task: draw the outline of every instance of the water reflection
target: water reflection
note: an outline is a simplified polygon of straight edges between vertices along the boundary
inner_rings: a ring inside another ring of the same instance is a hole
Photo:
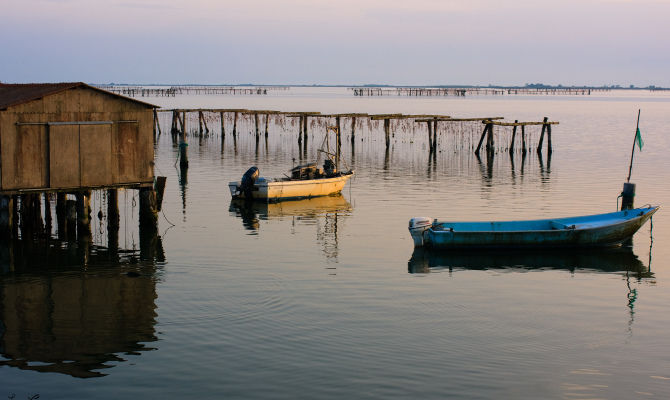
[[[156,289],[157,261],[163,260],[161,238],[156,236],[153,240],[144,241],[143,249],[139,252],[105,248],[88,243],[52,241],[6,241],[0,244],[1,265],[0,282],[0,365],[41,372],[55,372],[82,378],[105,376],[100,370],[113,367],[110,363],[124,361],[123,354],[129,355],[153,349],[146,344],[156,341]]]
[[[328,259],[336,259],[338,254],[338,223],[340,218],[353,209],[351,205],[342,194],[335,196],[328,196],[292,201],[285,201],[276,203],[254,202],[247,202],[243,200],[231,200],[229,212],[240,218],[244,227],[253,234],[257,234],[260,228],[260,221],[282,219],[286,217],[292,218],[292,226],[303,223],[317,226],[317,242],[321,244],[324,253]]]
[[[634,274],[639,278],[652,278],[653,274],[634,253],[631,248],[624,247],[615,249],[598,249],[576,250],[567,251],[558,249],[554,250],[525,250],[453,251],[438,251],[419,248],[415,249],[408,263],[408,273],[426,273],[439,271],[504,269],[531,270],[554,269],[564,269],[573,272],[577,270],[588,270],[604,272],[626,272],[630,274]]]

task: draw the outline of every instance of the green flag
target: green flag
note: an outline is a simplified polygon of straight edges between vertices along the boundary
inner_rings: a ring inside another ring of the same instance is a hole
[[[638,126],[636,133],[635,140],[640,150],[641,151],[644,144],[643,140],[642,140],[640,131]]]

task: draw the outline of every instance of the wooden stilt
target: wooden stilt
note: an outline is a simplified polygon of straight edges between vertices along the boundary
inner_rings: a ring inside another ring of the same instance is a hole
[[[4,196],[0,196],[0,239],[8,239],[12,237],[13,223],[13,200],[10,196],[6,196],[2,195]]]
[[[385,120],[384,118],[384,123],[385,141],[385,146],[388,148],[390,145],[390,119],[386,118]]]
[[[306,157],[308,138],[308,117],[306,114],[303,121],[304,122],[303,135],[303,151]]]
[[[11,196],[13,207],[11,208],[12,220],[12,238],[18,238],[19,232],[19,223],[20,219],[19,212],[19,204],[20,200],[18,195]]]
[[[509,153],[512,154],[514,150],[515,142],[515,138],[517,129],[517,125],[516,124],[513,128],[512,136],[509,148]],[[515,124],[518,123],[518,120],[515,120]]]
[[[356,121],[356,117],[352,117],[351,122],[351,143],[353,144],[355,141],[355,131]]]
[[[429,153],[432,153],[434,148],[433,143],[433,126],[430,121],[427,121],[428,136],[429,142]]]
[[[235,113],[234,111],[233,129],[232,133],[233,135],[234,140],[236,141],[237,129],[238,114],[237,110]]]
[[[114,253],[118,250],[119,238],[120,215],[118,205],[118,189],[107,189],[107,220],[108,242],[108,247],[109,251]]]
[[[488,131],[486,148],[487,152],[493,154],[494,150],[494,143],[493,124],[490,124]]]
[[[65,216],[66,220],[66,224],[65,235],[68,239],[68,240],[72,240],[76,239],[77,225],[77,202],[74,200],[66,200],[66,205],[65,203],[66,211]]]
[[[255,127],[255,136],[257,141],[258,141],[259,135],[259,122],[258,113],[254,113]]]
[[[522,153],[525,155],[527,151],[526,140],[525,129],[525,125],[523,125],[521,126],[522,144]]]
[[[84,191],[76,194],[77,227],[77,236],[79,240],[83,240],[91,236],[91,232],[90,221],[91,219],[90,214],[91,210],[90,205],[90,191]]]
[[[198,111],[199,132],[199,137],[202,137],[203,135],[203,113],[200,109],[200,111]]]
[[[63,240],[67,239],[66,211],[66,194],[60,192],[56,194],[56,218],[57,224],[58,238]]]
[[[269,130],[268,124],[269,126],[269,115],[271,114],[265,114],[265,132],[264,132],[266,140],[268,137],[269,133],[268,128]]]
[[[479,154],[482,144],[484,139],[488,133],[489,130],[492,126],[492,124],[488,123],[486,123],[478,144],[478,145],[475,151],[476,154]]]
[[[551,124],[547,124],[547,140],[548,154],[551,154],[553,151],[552,146],[551,129]]]
[[[542,152],[542,148],[545,132],[547,128],[548,124],[547,125],[548,117],[544,117],[543,122],[542,129],[540,137],[537,148],[537,152],[540,153]]]
[[[143,230],[147,230],[157,232],[158,212],[156,193],[152,188],[142,188],[139,192],[139,203],[140,207],[139,214],[139,220],[140,226]]]
[[[438,133],[437,128],[438,122],[436,117],[433,122],[433,142],[432,140],[433,150],[432,148],[433,153],[435,153],[437,149],[437,137]]]
[[[51,203],[50,198],[51,200],[51,194],[44,192],[44,211],[45,231],[45,235],[47,238],[51,237],[52,227],[52,222]]]

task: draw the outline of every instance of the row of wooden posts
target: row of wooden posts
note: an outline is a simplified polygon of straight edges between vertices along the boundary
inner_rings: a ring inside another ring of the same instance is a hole
[[[415,96],[419,97],[430,96],[451,96],[462,97],[474,95],[589,95],[594,91],[609,91],[609,89],[599,88],[596,89],[592,88],[480,88],[476,87],[470,88],[438,88],[416,87],[397,87],[393,88],[381,87],[353,87],[349,88],[355,96]]]
[[[103,89],[118,94],[133,97],[173,97],[177,95],[267,95],[269,91],[282,90],[288,90],[288,87],[284,86],[243,87],[223,86],[181,86],[159,87],[118,86],[102,86]]]
[[[517,132],[517,128],[521,127],[522,151],[526,152],[526,136],[525,127],[542,125],[537,151],[541,153],[544,142],[545,134],[547,138],[547,152],[552,153],[551,126],[559,123],[555,121],[549,121],[546,116],[541,122],[521,122],[517,120],[513,122],[502,122],[503,117],[463,118],[454,118],[444,115],[363,114],[359,113],[335,114],[323,114],[316,112],[286,112],[263,110],[231,109],[175,109],[159,111],[171,113],[172,117],[171,128],[171,134],[175,137],[180,136],[180,163],[188,165],[186,135],[186,113],[198,113],[199,135],[210,132],[204,113],[213,113],[219,115],[221,133],[224,141],[226,132],[224,113],[233,113],[232,138],[237,141],[237,131],[238,119],[241,114],[252,115],[255,123],[255,135],[257,142],[260,137],[262,128],[267,139],[269,132],[269,120],[271,115],[298,119],[297,144],[306,146],[308,135],[308,118],[335,118],[335,128],[338,151],[341,146],[341,120],[348,117],[351,121],[350,141],[354,143],[356,136],[356,119],[367,118],[371,120],[383,120],[386,148],[390,146],[392,133],[391,128],[391,120],[413,119],[415,123],[427,123],[429,149],[431,153],[436,152],[438,147],[438,128],[440,123],[469,122],[481,122],[484,126],[478,145],[474,152],[478,155],[486,138],[485,150],[493,153],[495,140],[494,127],[513,127],[513,131],[509,151],[513,152]],[[162,134],[157,111],[154,109],[154,137]],[[264,129],[261,125],[259,115],[264,115]]]

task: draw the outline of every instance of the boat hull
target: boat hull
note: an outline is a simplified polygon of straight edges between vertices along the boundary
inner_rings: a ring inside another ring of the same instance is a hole
[[[657,211],[658,207],[647,207],[606,214],[568,218],[525,221],[485,222],[464,223],[460,222],[435,222],[420,232],[410,230],[414,239],[415,247],[421,247],[449,249],[458,248],[550,248],[573,247],[604,247],[617,246],[630,239],[651,216]]]
[[[309,198],[332,195],[340,193],[346,183],[353,175],[353,173],[347,173],[335,177],[305,180],[265,181],[255,183],[251,192],[253,200],[260,200],[271,202]],[[244,192],[239,192],[241,181],[228,183],[233,199],[246,199]]]

